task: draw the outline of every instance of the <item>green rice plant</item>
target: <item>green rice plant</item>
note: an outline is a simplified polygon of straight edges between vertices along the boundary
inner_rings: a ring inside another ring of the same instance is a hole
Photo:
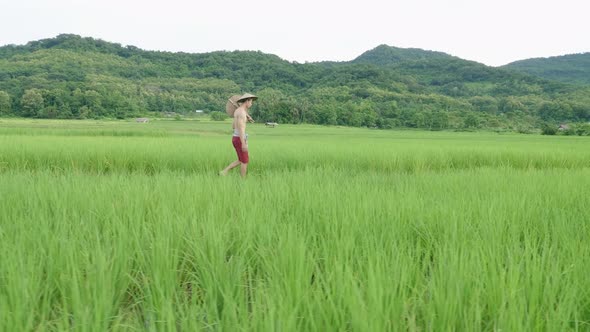
[[[304,126],[250,127],[251,161],[249,176],[243,180],[235,173],[220,178],[216,172],[234,158],[226,123],[152,122],[168,134],[132,136],[68,135],[70,122],[54,123],[49,135],[25,121],[14,124],[36,133],[0,134],[0,306],[0,331],[218,331],[398,331],[480,330],[485,331],[586,331],[590,329],[590,248],[587,243],[590,235],[590,170],[587,138],[504,135],[482,133],[406,132]],[[93,123],[95,130],[123,130],[132,123]],[[84,122],[72,122],[76,126],[90,126]]]

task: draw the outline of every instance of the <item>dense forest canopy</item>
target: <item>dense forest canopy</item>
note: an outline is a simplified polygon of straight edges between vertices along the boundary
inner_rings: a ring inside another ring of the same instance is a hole
[[[527,131],[550,123],[590,121],[590,84],[569,84],[529,74],[506,67],[494,68],[441,53],[416,49],[404,49],[381,45],[349,62],[296,63],[286,61],[274,55],[250,51],[222,51],[199,54],[146,51],[138,48],[75,35],[60,35],[55,38],[34,41],[24,45],[9,45],[0,47],[0,115],[47,118],[124,118],[166,112],[186,114],[198,109],[207,112],[222,111],[229,95],[250,91],[260,96],[252,115],[261,121],[376,127],[382,128],[405,127],[437,130],[446,129],[491,128]]]
[[[572,54],[568,55],[544,58],[537,58],[518,61],[502,66],[505,68],[519,71],[548,79],[555,80],[567,83],[590,85],[590,52],[581,54]]]

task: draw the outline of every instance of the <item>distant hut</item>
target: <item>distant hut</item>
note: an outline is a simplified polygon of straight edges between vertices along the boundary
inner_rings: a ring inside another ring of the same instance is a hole
[[[558,130],[562,131],[567,130],[571,129],[570,128],[569,125],[565,124],[560,124],[560,127],[559,125]]]

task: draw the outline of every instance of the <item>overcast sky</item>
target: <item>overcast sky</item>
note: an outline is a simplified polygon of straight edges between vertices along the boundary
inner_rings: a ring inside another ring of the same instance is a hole
[[[325,1],[317,0],[282,1],[278,0],[225,1],[221,0],[141,0],[0,0],[0,46],[8,44],[24,44],[30,41],[53,37],[62,33],[70,33],[138,47],[146,50],[179,51],[193,53],[203,53],[222,50],[256,50],[276,55],[286,60],[299,62],[330,61],[348,61],[381,44],[399,47],[439,51],[492,66],[497,66],[521,59],[590,52],[590,0],[403,0]]]

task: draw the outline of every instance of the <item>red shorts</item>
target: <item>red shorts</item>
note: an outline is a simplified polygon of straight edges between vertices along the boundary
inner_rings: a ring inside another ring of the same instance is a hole
[[[242,145],[240,137],[234,136],[232,138],[232,143],[237,153],[239,161],[242,163],[247,164],[249,161],[249,156],[247,150],[246,152],[242,151]]]

